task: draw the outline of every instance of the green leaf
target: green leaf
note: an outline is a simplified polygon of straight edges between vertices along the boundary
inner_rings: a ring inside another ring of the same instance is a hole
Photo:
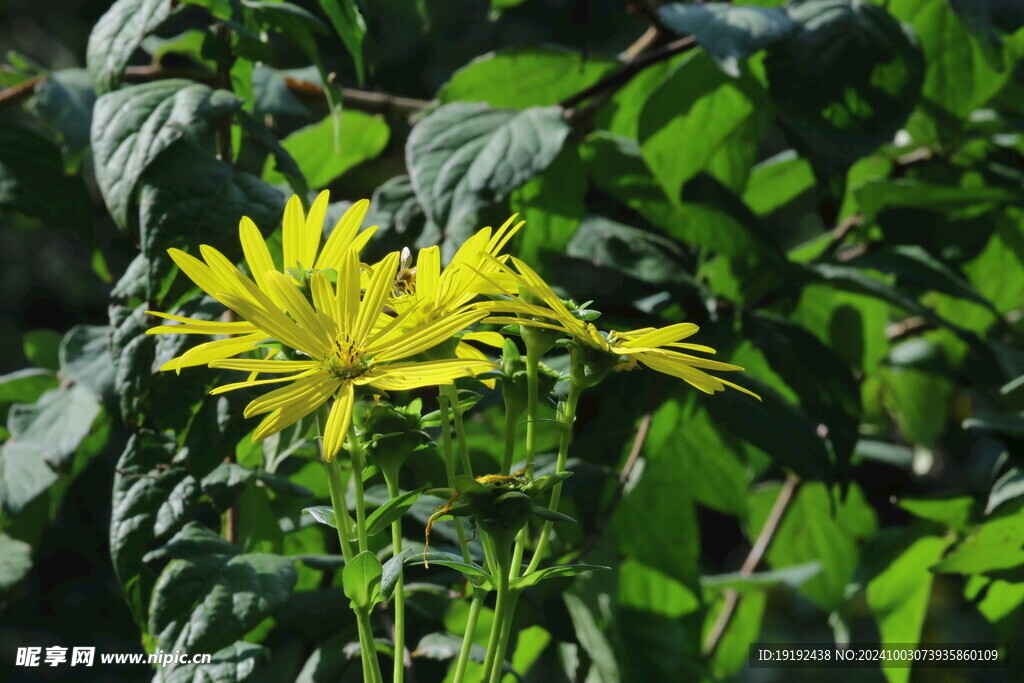
[[[147,169],[140,181],[139,203],[140,209],[139,220],[142,251],[150,261],[149,276],[152,288],[175,269],[173,263],[165,253],[170,246],[193,249],[200,243],[227,245],[226,254],[233,254],[239,251],[236,240],[237,228],[240,218],[245,215],[266,230],[279,224],[284,201],[282,194],[254,176],[238,170],[184,141],[167,149],[163,155]]]
[[[425,556],[421,555],[416,555],[409,557],[404,561],[408,564],[418,562],[422,562],[426,560],[428,564],[434,564],[443,566],[457,570],[468,577],[477,577],[491,579],[490,574],[477,564],[465,562],[462,557],[454,554],[441,552],[428,552]]]
[[[470,234],[470,221],[477,211],[503,198],[549,166],[559,153],[570,130],[559,107],[534,107],[519,112],[495,109],[479,104],[454,103],[440,107],[418,123],[409,135],[406,147],[407,162],[414,190],[429,219],[448,233],[448,237],[457,241]]]
[[[0,208],[13,209],[29,216],[38,217],[53,229],[72,227],[87,241],[92,242],[92,202],[80,176],[67,175],[61,152],[53,143],[31,130],[9,125],[0,125]]]
[[[749,592],[740,600],[733,616],[714,654],[713,669],[722,676],[727,678],[738,673],[748,660],[750,643],[758,641],[765,615],[767,596],[765,592]],[[706,623],[714,624],[720,613],[725,599],[722,595],[708,610]]]
[[[198,483],[182,465],[171,462],[176,451],[174,440],[144,430],[132,436],[118,461],[115,472],[110,531],[111,559],[129,607],[137,621],[143,625],[148,622],[147,608],[152,587],[156,578],[151,569],[142,564],[142,556],[153,548],[155,542],[169,537],[184,525],[198,500]]]
[[[1001,73],[986,57],[976,37],[966,28],[945,0],[889,0],[886,7],[897,19],[907,22],[915,31],[924,53],[927,69],[924,75],[923,97],[955,116],[963,117],[986,102],[1005,84],[1013,69],[1006,69]]]
[[[89,146],[92,111],[96,98],[90,74],[84,69],[71,68],[53,72],[37,88],[30,107],[33,114],[53,129],[62,145],[66,166],[71,169],[77,169],[85,149]]]
[[[282,143],[283,147],[297,162],[310,187],[322,188],[351,168],[367,160],[377,157],[386,147],[391,132],[383,117],[346,109],[341,115],[340,134],[336,148],[335,144],[333,116],[329,116],[319,122],[303,128],[289,135]],[[268,161],[263,174],[264,181],[274,184],[284,183],[284,178],[276,169],[272,169]]]
[[[397,585],[398,580],[402,575],[404,565],[408,557],[413,554],[413,550],[406,550],[387,560],[382,567],[382,575],[379,592],[382,600],[389,601]]]
[[[541,263],[544,258],[555,258],[561,255],[576,231],[585,214],[584,196],[586,191],[586,178],[578,146],[566,145],[545,172],[529,181],[522,187],[512,192],[510,202],[512,208],[529,227],[518,234],[515,241],[519,258],[531,263]]]
[[[640,114],[639,139],[643,157],[670,200],[677,202],[684,184],[704,170],[732,190],[742,190],[754,160],[760,133],[759,85],[749,74],[735,80],[726,76],[705,53],[692,52],[650,96]]]
[[[361,11],[354,0],[318,0],[319,5],[326,15],[347,49],[353,60],[358,81],[362,84],[364,77],[364,62],[362,45],[366,32],[366,25]]]
[[[495,108],[522,109],[530,107],[555,105],[589,86],[616,67],[615,61],[595,55],[584,56],[578,52],[553,48],[531,48],[508,49],[482,55],[456,71],[448,82],[438,92],[436,97],[443,104],[459,101],[470,102],[483,102]]]
[[[744,203],[758,216],[765,216],[783,207],[813,188],[815,184],[813,170],[807,161],[790,150],[776,155],[756,165],[752,170],[742,197]]]
[[[262,160],[263,167],[268,170],[272,168],[282,182],[286,182],[296,195],[305,196],[309,193],[309,188],[300,166],[268,128],[254,116],[247,111],[241,111],[236,114],[243,133],[236,166],[244,166],[243,170],[254,170]]]
[[[933,211],[950,213],[968,210],[979,214],[989,207],[1010,203],[1019,205],[1024,203],[1024,193],[1000,187],[981,186],[971,187],[959,187],[905,178],[892,180],[874,181],[863,184],[854,193],[863,214],[869,221],[888,208],[921,208]]]
[[[607,570],[609,567],[598,565],[577,564],[573,565],[557,565],[540,569],[517,579],[512,582],[513,587],[519,589],[523,589],[537,584],[545,580],[553,578],[570,577],[597,570]]]
[[[115,373],[109,346],[111,330],[108,326],[96,326],[78,325],[69,330],[61,342],[59,350],[61,373],[73,381],[89,389],[101,397],[112,396]]]
[[[877,621],[881,643],[899,643],[901,648],[919,643],[931,592],[933,574],[927,569],[939,558],[950,543],[950,539],[931,536],[926,536],[916,540],[868,584],[866,592],[867,603]],[[904,683],[910,679],[910,667],[891,667],[883,664],[882,670],[888,681]]]
[[[800,28],[782,8],[774,8],[721,5],[693,5],[673,4],[661,6],[658,10],[661,19],[667,27],[681,35],[693,35],[698,42],[716,61],[729,76],[738,77],[740,72],[738,62],[761,50],[771,46]]]
[[[222,463],[200,481],[200,485],[204,494],[209,496],[218,510],[224,511],[231,507],[247,484],[256,476],[256,472],[247,468],[234,463]]]
[[[32,566],[32,549],[30,545],[0,532],[0,595],[5,595],[21,581],[28,573]]]
[[[0,404],[9,403],[34,403],[44,393],[59,386],[59,380],[53,371],[39,368],[28,368],[0,376]]]
[[[596,674],[595,679],[605,683],[618,683],[621,679],[619,668],[613,649],[598,622],[593,609],[580,597],[572,593],[563,593],[562,597],[569,613],[576,636],[583,648],[592,660],[593,669]]]
[[[146,35],[153,31],[169,17],[174,7],[172,0],[117,0],[97,22],[90,34],[86,54],[86,61],[98,93],[103,94],[115,89],[119,85],[123,72],[133,53],[141,44]]]
[[[951,529],[965,531],[969,529],[972,521],[977,515],[977,502],[972,496],[943,496],[932,498],[904,498],[899,500],[899,506],[919,518],[937,523]]]
[[[143,558],[145,562],[154,562],[164,560],[196,558],[206,558],[218,556],[234,557],[239,554],[239,548],[233,543],[226,540],[210,529],[197,522],[189,522],[166,543],[160,547],[146,554]]]
[[[401,519],[422,493],[424,489],[417,489],[397,496],[378,508],[366,519],[367,533],[372,536],[391,528],[392,523]]]
[[[532,514],[542,519],[553,522],[563,522],[576,523],[575,519],[569,516],[554,510],[538,505],[531,508],[531,514]]]
[[[75,452],[82,441],[88,434],[101,409],[96,397],[83,387],[76,385],[52,390],[42,395],[35,404],[19,404],[12,407],[8,415],[8,426],[12,439],[22,447],[32,447],[37,457],[56,469],[63,467]]]
[[[752,313],[743,315],[744,333],[762,352],[775,371],[799,397],[801,406],[808,415],[826,425],[840,472],[848,467],[857,440],[860,421],[861,401],[859,386],[846,362],[810,332],[784,319],[772,315]]]
[[[1004,570],[1013,570],[1024,564],[1024,513],[1020,504],[1016,503],[1008,508],[1004,507],[1002,512],[997,512],[992,519],[977,527],[953,548],[932,570],[939,573],[980,574],[998,573]]]
[[[381,564],[374,554],[369,551],[363,551],[350,561],[345,564],[343,571],[343,582],[345,594],[351,601],[354,609],[361,610],[369,609],[380,600],[380,590],[383,574],[383,569]]]
[[[243,683],[247,681],[260,680],[257,668],[258,664],[269,659],[271,653],[265,648],[252,643],[238,641],[213,653],[209,662],[201,664],[185,663],[177,665],[170,669],[164,668],[157,668],[153,683],[203,683],[214,680],[218,683]]]
[[[154,587],[150,607],[149,631],[156,636],[159,647],[171,653],[174,649],[214,652],[231,644],[251,631],[290,598],[298,575],[291,559],[268,554],[217,554],[172,560],[164,569]]]
[[[61,336],[53,330],[45,329],[27,331],[22,338],[23,352],[28,362],[34,366],[55,371],[59,369],[59,349],[61,342]]]
[[[140,179],[152,162],[176,142],[186,139],[199,143],[211,134],[210,122],[230,115],[241,107],[242,101],[227,91],[211,89],[204,85],[177,79],[167,79],[133,86],[101,96],[96,103],[91,137],[97,182],[113,218],[124,229],[129,225],[129,209]]]
[[[821,572],[803,582],[797,591],[828,612],[844,604],[846,586],[853,576],[858,564],[858,552],[855,539],[872,533],[874,525],[873,513],[853,484],[845,502],[832,502],[828,488],[819,483],[807,483],[797,492],[781,521],[766,554],[767,559],[774,570],[815,562],[821,562]],[[749,538],[756,538],[778,496],[780,488],[774,485],[757,491],[750,500],[751,518]],[[858,518],[865,515],[869,516],[866,523]]]
[[[310,515],[313,519],[322,524],[329,526],[333,528],[337,528],[337,523],[334,511],[331,506],[315,506],[303,508],[302,513]]]
[[[894,414],[904,434],[913,442],[931,448],[946,429],[948,408],[953,390],[953,384],[946,369],[941,349],[934,343],[923,340],[910,340],[893,348],[888,365],[882,369],[883,397],[885,406]],[[931,352],[942,363],[936,368],[914,366],[916,359],[909,355],[908,351],[919,352],[915,347],[925,352]]]
[[[722,590],[730,589],[742,592],[759,590],[780,585],[786,585],[796,589],[820,573],[822,566],[821,562],[813,561],[780,569],[753,573],[744,575],[738,572],[723,574],[701,576],[701,587]]]
[[[779,108],[790,130],[819,167],[832,174],[891,139],[912,112],[921,88],[924,72],[924,60],[912,37],[883,9],[871,3],[842,0],[811,0],[789,5],[785,10],[800,28],[770,50],[764,64],[772,100]]]

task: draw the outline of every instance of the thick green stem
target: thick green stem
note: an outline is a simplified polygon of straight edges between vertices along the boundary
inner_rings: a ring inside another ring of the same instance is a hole
[[[372,628],[369,609],[355,609],[359,634],[363,665],[364,683],[382,683],[382,676],[377,658],[375,642],[372,633]]]
[[[465,473],[471,477],[473,476],[473,471],[469,456],[468,448],[463,425],[463,415],[459,403],[457,391],[454,385],[441,385],[440,390],[447,397],[450,402],[454,428],[456,433],[460,459]]]
[[[479,588],[475,588],[473,594],[462,644],[456,666],[453,683],[462,683],[464,678],[473,643],[480,612],[487,592]]]
[[[562,429],[556,466],[556,474],[565,471],[568,452],[573,436],[573,428],[581,387],[575,382],[571,382],[564,408],[560,417]],[[537,546],[526,572],[528,574],[536,570],[546,550],[548,541],[553,527],[553,522],[547,520],[543,526]],[[553,487],[549,506],[551,510],[557,511],[560,500],[562,484],[560,481]]]
[[[353,422],[349,432],[348,446],[353,468],[353,480],[356,498],[356,523],[359,551],[362,552],[368,550],[368,538],[366,524],[366,508],[363,479],[364,457],[364,448],[357,435],[355,426]]]
[[[515,432],[517,415],[514,411],[510,410],[510,406],[506,405],[505,421],[504,428],[504,447],[501,474],[506,476],[510,474],[515,451]]]
[[[536,454],[536,427],[538,416],[539,371],[540,355],[532,346],[528,344],[525,366],[527,377],[527,419],[526,442],[526,474],[528,478],[533,476]],[[512,578],[518,577],[527,538],[527,530],[525,526],[519,533],[517,539],[510,568]]]
[[[344,488],[341,477],[340,467],[336,457],[329,462],[325,463],[329,489],[341,551],[346,563],[351,559],[352,555],[350,531],[352,527],[351,519],[348,513],[347,506],[344,496]]]
[[[508,604],[506,616],[501,631],[498,647],[490,676],[490,683],[499,683],[503,674],[505,657],[510,639],[510,635],[514,619],[513,619],[520,591],[510,590],[507,600]]]
[[[393,683],[402,683],[404,676],[405,644],[405,612],[404,579],[401,572],[397,579],[392,600],[394,604],[395,613],[394,624],[394,648]],[[386,482],[390,498],[394,499],[400,495],[398,484],[397,471],[385,466],[382,470]],[[393,555],[397,557],[402,551],[401,520],[397,520],[391,524]]]
[[[483,680],[486,681],[497,660],[500,669],[503,662],[503,655],[498,660],[500,642],[506,619],[510,618],[509,607],[509,568],[510,560],[508,543],[503,539],[494,539],[492,536],[490,545],[493,564],[496,570],[492,576],[497,583],[495,612],[487,647],[487,651],[483,667]]]
[[[448,486],[454,489],[455,467],[455,458],[451,440],[451,426],[449,416],[449,400],[442,389],[438,397],[441,425],[441,436]],[[456,518],[455,523],[461,551],[464,559],[468,563],[472,561],[461,518]]]

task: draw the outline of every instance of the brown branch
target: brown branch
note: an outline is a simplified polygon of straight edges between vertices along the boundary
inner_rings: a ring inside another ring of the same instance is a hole
[[[899,341],[914,335],[934,328],[935,325],[922,316],[913,316],[899,322],[888,325],[885,331],[887,339],[891,342]]]
[[[759,564],[779,527],[780,523],[802,482],[796,475],[790,474],[783,485],[762,529],[739,571],[740,576],[750,576]],[[726,631],[739,603],[739,593],[733,589],[727,589],[725,593],[724,603],[705,641],[703,653],[706,658],[712,657]]]
[[[0,110],[12,106],[30,97],[34,94],[36,89],[44,80],[42,76],[36,76],[16,85],[3,89],[0,93]]]
[[[578,105],[596,95],[606,91],[615,91],[622,87],[638,73],[648,67],[694,48],[696,43],[693,37],[687,36],[671,42],[658,49],[640,55],[626,63],[622,68],[563,101],[560,105],[567,110],[571,110]],[[571,116],[571,111],[567,111],[567,116]]]
[[[654,413],[648,411],[641,419],[628,457],[619,474],[616,488],[607,507],[589,535],[581,545],[572,562],[577,562],[589,552],[591,551],[607,527],[617,507],[623,498],[625,490],[649,433]]]

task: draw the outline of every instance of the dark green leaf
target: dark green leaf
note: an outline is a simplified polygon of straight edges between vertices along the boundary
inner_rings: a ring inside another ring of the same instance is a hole
[[[1014,504],[996,515],[989,521],[979,526],[959,543],[937,564],[933,567],[933,571],[941,573],[974,574],[982,574],[1016,569],[1024,564],[1024,515],[1019,504]]]
[[[1004,503],[1024,495],[1024,471],[1014,466],[1001,476],[992,487],[985,510],[988,515]]]
[[[87,240],[92,241],[92,202],[80,176],[67,176],[60,150],[52,143],[33,131],[9,125],[0,125],[0,208],[8,208],[39,218],[52,228],[73,227]]]
[[[756,165],[752,170],[742,197],[743,201],[755,215],[765,216],[786,205],[806,192],[814,188],[815,181],[812,169],[806,159],[799,157],[791,150],[779,154]]]
[[[407,161],[413,187],[429,219],[457,240],[471,233],[469,222],[477,211],[490,204],[499,201],[542,171],[556,158],[569,132],[559,107],[533,107],[520,112],[492,109],[482,104],[455,103],[441,107],[420,121],[412,130],[406,146]]]
[[[569,516],[554,510],[541,506],[534,506],[531,510],[532,514],[542,519],[553,522],[565,522],[576,523],[576,520]]]
[[[332,506],[315,506],[311,507],[303,508],[302,512],[311,516],[319,523],[324,524],[333,528],[337,528],[336,517]]]
[[[56,71],[43,81],[37,89],[30,107],[36,116],[47,123],[56,133],[63,146],[66,165],[76,169],[85,149],[89,146],[92,111],[96,98],[90,74],[86,70],[74,68]]]
[[[972,496],[943,496],[932,498],[904,498],[898,501],[899,506],[919,518],[937,523],[951,529],[960,530],[967,530],[972,522],[978,515],[978,503]]]
[[[422,489],[417,489],[397,496],[378,508],[366,519],[367,533],[372,536],[389,529],[392,523],[401,519],[422,493]]]
[[[599,565],[575,564],[577,565],[559,565],[543,568],[514,580],[512,584],[515,589],[523,589],[551,578],[570,577],[597,570],[606,570],[610,568]]]
[[[782,8],[734,6],[724,4],[694,5],[673,4],[659,7],[659,15],[666,26],[681,35],[693,35],[698,42],[719,64],[724,71],[735,78],[740,74],[738,62],[758,51],[767,48],[796,31],[799,27]]]
[[[154,683],[207,683],[211,681],[218,683],[243,683],[247,681],[260,680],[256,664],[269,658],[269,653],[267,649],[256,644],[239,641],[213,653],[210,662],[202,664],[187,663],[178,665],[171,669],[160,668],[153,679]]]
[[[964,421],[962,426],[966,429],[989,432],[1017,437],[1024,436],[1024,415],[1004,413],[996,413],[985,411],[980,411],[972,417]]]
[[[98,93],[103,94],[115,89],[120,82],[123,72],[134,52],[141,44],[143,39],[169,17],[174,6],[173,0],[117,0],[97,22],[89,37],[86,60]]]
[[[115,375],[114,367],[109,345],[111,330],[106,326],[92,326],[80,325],[72,328],[64,337],[59,348],[61,372],[71,380],[88,388],[101,397],[108,397],[112,394]]]
[[[614,60],[592,55],[585,57],[577,52],[552,48],[513,48],[483,55],[455,72],[449,81],[438,91],[437,99],[446,104],[457,101],[472,102],[483,102],[495,108],[521,109],[538,106],[552,106],[591,85],[615,67]]]
[[[345,594],[351,601],[354,609],[370,609],[380,598],[380,590],[384,568],[374,554],[368,551],[363,551],[350,561],[345,564],[343,571],[343,582]]]
[[[205,558],[220,556],[232,557],[239,554],[238,547],[203,525],[196,522],[189,522],[164,545],[146,554],[143,559],[147,562],[176,559]]]
[[[244,636],[289,599],[297,577],[293,563],[289,558],[263,554],[247,554],[239,555],[217,554],[172,560],[162,572],[153,590],[149,623],[150,632],[157,637],[158,646],[165,650],[217,651]]]
[[[353,59],[358,80],[362,83],[364,76],[364,63],[362,46],[366,31],[366,26],[361,11],[354,0],[319,0],[319,5],[325,13]]]
[[[113,218],[123,229],[129,225],[129,209],[141,177],[154,160],[176,142],[185,139],[200,142],[211,133],[210,121],[228,116],[241,107],[242,101],[227,91],[213,90],[204,85],[184,80],[167,79],[150,83],[131,86],[100,97],[96,103],[91,137],[94,156],[97,182]],[[144,199],[139,203],[145,207]]]
[[[0,534],[0,595],[5,595],[29,572],[32,566],[32,548],[28,544],[4,534]]]
[[[861,211],[869,221],[886,208],[922,208],[930,211],[953,212],[968,210],[979,213],[987,207],[1004,204],[1024,204],[1024,193],[1000,187],[979,186],[973,187],[959,187],[902,178],[902,179],[868,182],[860,186],[855,193]]]
[[[490,575],[481,567],[475,564],[465,562],[462,557],[450,553],[438,552],[428,552],[425,556],[421,555],[415,555],[410,557],[405,560],[407,564],[411,563],[427,561],[428,564],[432,564],[439,565],[455,569],[468,577],[478,577],[490,579]]]
[[[873,4],[846,0],[812,0],[787,6],[786,11],[800,28],[769,51],[765,66],[773,101],[779,107],[792,131],[819,166],[835,172],[891,139],[913,110],[923,79],[925,61],[911,36],[883,9]]]
[[[222,511],[227,510],[237,499],[248,482],[254,478],[256,472],[240,465],[232,463],[222,463],[200,481],[200,485],[203,493],[211,498],[218,509]]]
[[[413,555],[413,550],[406,550],[387,560],[382,567],[382,575],[379,592],[382,600],[386,601],[390,600],[397,584],[398,579],[402,576],[404,564],[409,556]]]
[[[556,258],[561,255],[583,219],[585,214],[584,196],[586,191],[586,179],[578,146],[566,145],[545,172],[531,180],[518,190],[513,191],[510,201],[513,211],[517,211],[520,220],[525,220],[528,227],[520,232],[516,238],[518,257],[530,263],[542,263],[545,257]]]

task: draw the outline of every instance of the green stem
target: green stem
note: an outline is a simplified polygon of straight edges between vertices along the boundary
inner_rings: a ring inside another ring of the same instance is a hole
[[[396,582],[393,599],[395,611],[394,636],[393,683],[402,683],[404,676],[405,644],[405,613],[404,580],[403,576],[400,572]],[[397,478],[397,472],[385,466],[382,470],[387,486],[390,500],[396,498],[400,495]],[[393,556],[399,555],[402,551],[401,520],[397,520],[391,524],[393,552]]]
[[[451,439],[451,426],[449,416],[449,400],[442,389],[439,393],[438,399],[441,422],[441,436],[448,486],[454,490],[455,466],[455,459]],[[472,561],[461,518],[456,518],[455,523],[461,551],[464,559],[468,563]]]
[[[505,409],[504,440],[504,447],[501,474],[506,476],[510,474],[515,450],[515,432],[517,415],[514,411],[510,410],[510,406],[506,403]]]
[[[509,617],[509,549],[504,540],[499,541],[492,538],[491,542],[493,561],[496,570],[493,576],[497,583],[495,612],[487,647],[487,651],[483,667],[483,680],[486,681],[495,664],[505,622]],[[503,663],[503,657],[499,660],[499,668]]]
[[[368,538],[366,526],[366,508],[363,479],[364,457],[364,448],[357,435],[354,421],[350,428],[348,442],[348,446],[353,468],[353,476],[356,499],[356,525],[360,552],[368,550]]]
[[[563,411],[561,417],[562,432],[560,436],[559,448],[556,466],[556,474],[565,471],[568,451],[573,437],[573,429],[581,388],[576,382],[571,382]],[[533,573],[537,568],[545,552],[553,525],[552,521],[545,521],[539,539],[538,544],[529,565],[525,574]],[[559,505],[562,483],[560,482],[553,487],[549,506],[551,510],[557,511]]]
[[[347,506],[344,496],[344,488],[341,477],[340,468],[337,458],[333,458],[330,462],[324,463],[327,472],[328,484],[341,551],[346,563],[352,558],[350,530],[352,529],[352,522],[347,510]]]
[[[502,626],[498,647],[490,676],[490,683],[499,683],[503,674],[505,657],[510,639],[510,634],[514,619],[513,619],[519,594],[520,591],[510,590],[507,599],[508,604],[506,617]]]
[[[377,659],[375,642],[372,633],[372,626],[370,620],[370,613],[368,609],[355,609],[359,633],[361,653],[365,654],[363,661],[364,683],[382,683],[382,676]]]
[[[459,403],[457,391],[454,385],[441,385],[440,389],[443,394],[448,398],[451,405],[451,411],[459,449],[459,455],[465,473],[471,477],[473,476],[473,471],[469,456],[469,454],[463,424],[463,415]]]
[[[462,683],[464,678],[473,642],[480,612],[487,592],[475,587],[473,595],[462,644],[456,666],[453,683]]]
[[[527,377],[527,419],[526,442],[526,476],[529,478],[533,476],[536,454],[536,427],[538,416],[539,371],[540,355],[528,344],[525,365]],[[527,538],[527,530],[525,526],[518,534],[510,568],[512,578],[518,577]]]

